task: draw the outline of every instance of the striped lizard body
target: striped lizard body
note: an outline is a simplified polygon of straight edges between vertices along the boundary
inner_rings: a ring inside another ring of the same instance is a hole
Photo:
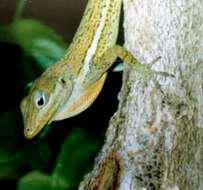
[[[24,123],[24,133],[26,137],[30,139],[37,135],[43,128],[47,124],[53,121],[65,119],[76,115],[83,111],[90,106],[98,95],[102,88],[106,77],[108,68],[112,65],[116,58],[119,57],[128,64],[136,68],[144,68],[145,73],[150,74],[149,68],[142,65],[137,62],[130,53],[126,51],[123,47],[116,45],[116,40],[117,40],[120,16],[122,0],[89,0],[84,13],[83,17],[73,40],[63,58],[51,66],[38,78],[34,81],[28,95],[23,100],[21,103],[21,107]]]

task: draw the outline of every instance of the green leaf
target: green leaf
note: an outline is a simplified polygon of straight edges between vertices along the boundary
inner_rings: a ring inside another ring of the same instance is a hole
[[[8,28],[11,37],[16,43],[20,45],[23,50],[25,54],[25,55],[33,57],[38,63],[41,69],[43,70],[50,66],[52,64],[63,56],[67,48],[66,44],[63,40],[61,36],[60,36],[47,26],[46,26],[39,21],[32,19],[19,19],[11,25],[10,24],[9,30]]]
[[[52,178],[50,175],[43,173],[39,171],[34,171],[30,173],[21,178],[18,183],[17,190],[51,190]]]
[[[52,175],[53,177],[53,183],[55,186],[61,183],[59,182],[61,181],[66,182],[68,186],[68,188],[76,188],[84,175],[84,174],[88,172],[89,170],[93,165],[94,159],[99,150],[101,146],[97,139],[92,136],[92,134],[88,134],[84,129],[76,129],[72,131],[72,132],[66,139],[63,144],[61,151],[57,159],[57,163]]]
[[[60,186],[53,186],[52,183],[53,179],[52,176],[49,175],[39,171],[33,171],[23,177],[19,180],[17,190],[68,190],[66,185],[61,183]]]
[[[35,143],[27,144],[21,152],[21,155],[24,163],[30,167],[30,168],[40,170],[44,169],[48,169],[50,167],[51,163],[51,156],[52,156],[50,148],[47,141],[43,139]]]
[[[14,22],[19,19],[21,18],[24,8],[27,2],[27,0],[19,0],[18,4],[16,8],[16,14],[15,12]]]
[[[19,156],[15,156],[13,159],[3,163],[0,163],[0,179],[5,177],[6,176],[10,176],[15,173],[15,171],[23,165],[22,161]]]
[[[10,137],[1,137],[0,140],[0,164],[7,162],[11,160],[15,159],[15,157],[17,154],[16,141]]]
[[[34,19],[18,19],[9,26],[0,27],[0,36],[6,39],[15,43],[21,47],[23,55],[19,64],[19,67],[23,74],[22,76],[23,80],[23,86],[40,76],[40,74],[50,66],[59,60],[65,54],[67,47],[67,43],[65,43],[61,36],[55,32],[49,27],[38,21]]]
[[[17,130],[16,121],[17,123],[16,119],[16,115],[13,113],[9,112],[5,112],[0,115],[0,137],[3,136],[11,137],[16,136]]]
[[[19,152],[17,148],[17,136],[16,132],[17,127],[16,122],[16,117],[13,113],[5,112],[0,115],[0,178],[2,178],[13,173],[14,173],[14,171],[22,165]]]
[[[18,19],[10,25],[5,27],[1,27],[0,30],[0,35],[9,40],[11,40],[17,44],[22,48],[24,54],[28,59],[28,57],[32,58],[40,69],[42,72],[46,69],[51,65],[57,61],[65,54],[67,47],[67,42],[66,44],[60,35],[59,35],[50,28],[39,21],[34,19]],[[30,67],[30,64],[34,64],[26,60],[29,67]],[[24,64],[23,67],[25,66]]]
[[[49,124],[45,125],[45,126],[41,133],[39,135],[40,140],[41,139],[45,138],[50,131],[51,130],[51,126],[52,125]]]

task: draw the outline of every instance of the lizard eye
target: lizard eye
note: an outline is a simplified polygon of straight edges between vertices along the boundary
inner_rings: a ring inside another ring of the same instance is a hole
[[[37,91],[34,97],[34,102],[37,108],[41,108],[45,106],[47,103],[49,99],[49,98],[48,94],[42,91]]]
[[[67,82],[62,78],[60,78],[60,81],[64,84]]]

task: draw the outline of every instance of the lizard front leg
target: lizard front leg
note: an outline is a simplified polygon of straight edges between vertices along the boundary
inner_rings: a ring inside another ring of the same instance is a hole
[[[102,76],[112,65],[116,59],[118,57],[122,59],[126,64],[137,71],[143,76],[144,76],[144,79],[150,79],[154,81],[156,86],[160,89],[160,86],[154,77],[158,74],[162,75],[166,77],[170,76],[174,76],[166,72],[152,71],[151,69],[152,65],[161,57],[159,57],[154,60],[149,64],[142,64],[137,61],[130,52],[129,53],[126,49],[119,45],[116,45],[111,48],[108,49],[103,55],[103,56],[92,61],[89,71],[85,76],[89,78],[83,82],[83,87],[85,88],[88,86],[90,86]]]

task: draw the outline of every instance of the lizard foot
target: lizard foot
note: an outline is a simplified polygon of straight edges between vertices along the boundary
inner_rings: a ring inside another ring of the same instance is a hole
[[[155,59],[149,64],[142,64],[135,68],[137,72],[138,71],[141,75],[142,76],[143,76],[145,81],[148,81],[148,79],[152,80],[154,83],[156,87],[157,88],[162,91],[161,89],[161,85],[159,83],[156,78],[157,75],[160,75],[166,77],[173,77],[175,76],[166,72],[158,71],[151,70],[151,67],[161,58],[160,56]]]

